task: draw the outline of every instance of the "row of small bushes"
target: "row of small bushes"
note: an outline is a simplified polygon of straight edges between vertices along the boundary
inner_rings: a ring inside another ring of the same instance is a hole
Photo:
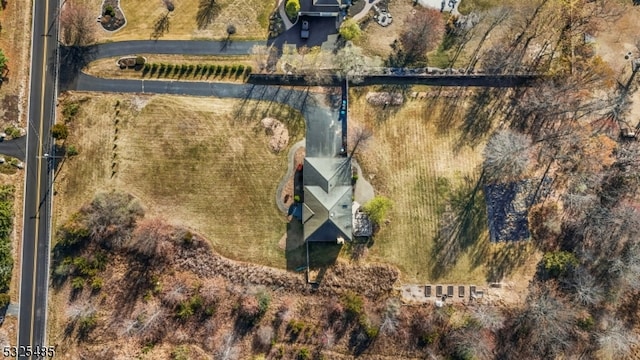
[[[10,284],[13,266],[13,260],[11,250],[11,240],[10,236],[13,230],[13,213],[14,187],[10,185],[0,185],[0,308],[7,306],[10,301],[10,297],[8,293]]]
[[[192,64],[188,65],[184,64],[180,65],[176,64],[154,63],[146,63],[143,68],[143,76],[148,74],[166,77],[175,76],[190,76],[194,77],[198,76],[216,76],[225,77],[225,76],[238,78],[241,77],[247,77],[252,71],[251,66],[246,66],[242,64],[236,65],[199,64],[195,65]]]

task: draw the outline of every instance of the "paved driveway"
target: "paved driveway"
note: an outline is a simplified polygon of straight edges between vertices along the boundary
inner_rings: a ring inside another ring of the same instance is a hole
[[[6,141],[0,142],[0,154],[9,156],[14,157],[23,161],[25,160],[26,156],[26,135],[18,138]]]
[[[295,44],[299,47],[305,46],[309,47],[320,46],[323,42],[327,41],[328,36],[334,34],[338,33],[336,26],[336,17],[314,17],[302,16],[293,27],[286,31],[276,38],[269,40],[269,44],[274,44],[278,47],[281,48],[283,44]],[[301,25],[303,20],[308,21],[310,26],[310,37],[307,39],[300,39]]]

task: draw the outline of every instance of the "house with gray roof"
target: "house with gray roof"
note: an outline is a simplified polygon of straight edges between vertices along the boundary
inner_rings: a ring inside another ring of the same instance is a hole
[[[300,16],[323,17],[338,17],[342,10],[346,9],[346,4],[341,0],[303,0],[299,3],[301,4],[301,9],[299,13]]]
[[[304,241],[349,241],[352,237],[352,201],[351,168],[350,158],[344,157],[323,158],[313,157],[307,157],[304,162],[303,173],[304,195],[304,202],[302,210],[302,219],[304,226]]]

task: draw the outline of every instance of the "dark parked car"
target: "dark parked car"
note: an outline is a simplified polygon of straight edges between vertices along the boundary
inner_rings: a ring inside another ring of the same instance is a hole
[[[302,22],[301,35],[299,36],[303,39],[308,39],[310,34],[309,27],[309,22],[305,20],[303,21]]]

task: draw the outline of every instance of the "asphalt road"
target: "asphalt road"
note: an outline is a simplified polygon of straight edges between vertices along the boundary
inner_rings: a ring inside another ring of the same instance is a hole
[[[54,119],[55,101],[55,67],[57,40],[57,25],[55,21],[59,5],[58,0],[39,0],[33,2],[32,55],[30,72],[29,116],[28,121],[24,208],[24,224],[21,260],[19,324],[17,344],[19,348],[25,346],[17,358],[24,359],[39,359],[39,356],[32,356],[26,351],[28,345],[32,348],[46,345],[46,324],[50,244],[50,223],[52,175],[49,165],[53,159],[43,157],[51,147],[50,128]]]
[[[174,40],[140,40],[136,41],[125,41],[100,44],[89,47],[89,52],[93,58],[97,59],[102,58],[119,56],[143,54],[172,54],[195,55],[242,55],[251,53],[252,48],[257,45],[266,45],[266,41],[214,41],[196,40],[192,41]]]

